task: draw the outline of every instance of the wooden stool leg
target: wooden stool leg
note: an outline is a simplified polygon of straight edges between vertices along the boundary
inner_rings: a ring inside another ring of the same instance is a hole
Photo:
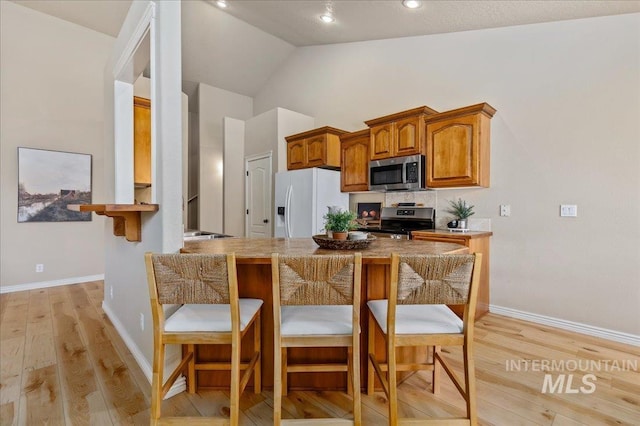
[[[232,344],[231,367],[231,378],[230,401],[230,426],[236,426],[239,424],[239,410],[240,388],[240,357],[241,349],[238,338],[238,344]]]
[[[436,354],[440,355],[441,351],[441,346],[433,346],[432,351],[433,349],[433,360],[432,383],[432,392],[435,394],[439,394],[440,390],[440,379],[442,372],[442,368],[441,364],[436,357]]]
[[[261,376],[262,372],[261,363],[262,359],[261,352],[261,314],[259,310],[254,323],[254,352],[258,353],[258,357],[254,369],[254,394],[260,394],[262,389],[261,384]]]
[[[353,352],[352,347],[347,347],[347,394],[352,397],[354,390],[353,376],[352,378],[354,367],[352,361]]]
[[[152,381],[151,402],[151,410],[150,414],[151,424],[157,425],[161,415],[162,393],[164,369],[164,354],[165,346],[159,342],[159,339],[156,339],[154,353]]]
[[[352,352],[352,358],[350,358],[352,366],[351,372],[353,376],[352,380],[353,392],[353,404],[354,426],[359,426],[362,424],[361,401],[360,367],[360,346],[359,341],[360,337],[358,332],[354,337]]]
[[[388,369],[387,376],[389,391],[388,397],[389,401],[389,425],[398,425],[398,414],[397,391],[397,383],[396,360],[395,347],[392,339],[387,338],[387,347]]]
[[[282,393],[283,397],[288,395],[288,388],[287,365],[287,347],[282,347],[281,350],[281,371]]]
[[[470,420],[471,426],[477,425],[478,419],[477,420],[476,397],[475,368],[472,349],[469,344],[465,344],[463,348],[464,366],[464,370],[466,393],[465,397],[467,409],[467,415]]]
[[[281,422],[282,392],[283,390],[282,379],[282,358],[283,348],[279,348],[279,342],[276,342],[274,349],[274,388],[273,392],[274,408],[274,426],[280,426]]]
[[[374,387],[375,373],[373,365],[369,357],[372,353],[375,357],[375,335],[376,331],[375,320],[370,311],[368,317],[368,345],[367,368],[367,395],[373,395],[374,391]]]
[[[196,392],[196,377],[195,364],[196,360],[195,345],[193,344],[187,344],[187,351],[192,354],[192,357],[188,364],[188,393],[193,394]]]

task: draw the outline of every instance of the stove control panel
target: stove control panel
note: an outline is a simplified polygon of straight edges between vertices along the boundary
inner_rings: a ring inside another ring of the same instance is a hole
[[[415,210],[413,209],[399,209],[396,211],[396,215],[399,216],[415,216]]]

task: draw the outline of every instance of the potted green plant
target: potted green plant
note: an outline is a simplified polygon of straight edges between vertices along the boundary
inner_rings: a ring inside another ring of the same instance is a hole
[[[465,201],[460,198],[456,201],[452,200],[449,201],[450,207],[444,211],[451,214],[458,220],[458,229],[467,229],[467,219],[475,213],[473,210],[474,205],[470,205]]]
[[[324,227],[327,232],[331,231],[333,234],[332,238],[337,239],[346,240],[349,230],[357,228],[357,226],[354,221],[357,217],[355,213],[348,210],[342,211],[330,211],[323,217],[325,221],[325,225]]]

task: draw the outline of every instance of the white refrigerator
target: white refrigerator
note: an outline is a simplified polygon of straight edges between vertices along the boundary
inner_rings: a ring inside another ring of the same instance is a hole
[[[310,237],[314,235],[323,233],[324,221],[323,217],[328,211],[328,206],[337,206],[345,210],[349,209],[349,194],[340,192],[340,172],[317,168],[310,168],[276,173],[275,182],[275,222],[274,231],[275,237],[295,238]]]

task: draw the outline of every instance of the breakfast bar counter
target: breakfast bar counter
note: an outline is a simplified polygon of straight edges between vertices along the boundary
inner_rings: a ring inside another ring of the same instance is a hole
[[[279,238],[221,238],[223,239],[206,240],[187,242],[182,250],[183,253],[226,253],[235,252],[238,264],[270,264],[272,252],[283,255],[336,254],[348,254],[354,252],[362,252],[363,264],[388,264],[390,253],[395,252],[400,254],[419,253],[435,254],[468,253],[467,249],[462,245],[444,242],[431,242],[385,238],[379,238],[374,241],[366,248],[358,250],[332,250],[322,249],[310,238],[295,238],[291,239]]]
[[[270,254],[277,253],[284,255],[333,254],[363,253],[361,324],[361,372],[362,386],[366,387],[367,312],[366,301],[385,298],[388,281],[390,258],[391,253],[459,254],[469,252],[467,247],[453,243],[379,238],[361,250],[332,250],[322,249],[310,238],[287,239],[283,238],[225,238],[209,240],[186,242],[182,253],[236,253],[240,297],[255,298],[264,300],[261,320],[262,332],[262,386],[268,389],[273,388],[273,325]],[[294,389],[313,389],[317,390],[342,389],[346,387],[346,374],[326,373],[298,373],[289,376],[289,388]],[[346,357],[346,348],[316,348],[312,349],[289,349],[289,358],[298,362],[336,362]],[[199,371],[198,384],[200,388],[229,388],[230,374],[224,371]],[[201,345],[198,349],[197,360],[229,360],[230,348],[223,348],[219,345],[211,346]],[[413,352],[413,348],[398,349],[398,359],[421,359],[424,355]],[[250,331],[243,340],[243,354],[246,360],[250,353],[253,336]],[[375,339],[381,344],[376,350],[380,358],[384,358],[383,337]]]

